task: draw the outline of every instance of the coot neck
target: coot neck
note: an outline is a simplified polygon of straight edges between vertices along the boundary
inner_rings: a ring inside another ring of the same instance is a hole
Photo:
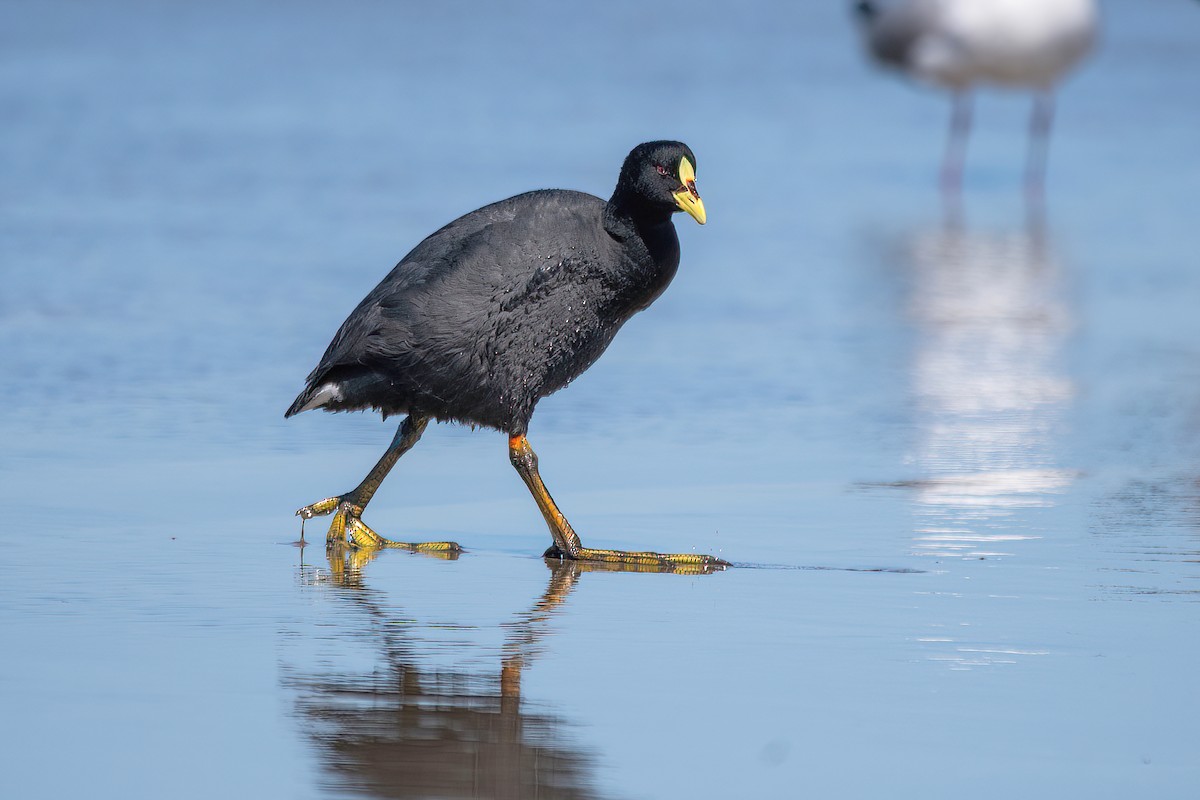
[[[649,268],[645,275],[646,283],[639,294],[640,300],[633,310],[646,307],[666,288],[678,268],[680,253],[678,236],[672,220],[672,210],[644,203],[636,204],[624,203],[616,194],[605,209],[604,227],[644,269]],[[648,257],[648,263],[641,260]]]
[[[621,241],[636,235],[646,241],[650,241],[660,238],[665,233],[664,226],[673,232],[673,224],[671,220],[675,208],[649,203],[637,195],[627,194],[619,187],[607,204],[604,213],[604,227],[612,235]]]

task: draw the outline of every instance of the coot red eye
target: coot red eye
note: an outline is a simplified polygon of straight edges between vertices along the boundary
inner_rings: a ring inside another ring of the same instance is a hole
[[[657,172],[661,175],[668,175],[668,170],[664,166],[660,165],[656,165]]]

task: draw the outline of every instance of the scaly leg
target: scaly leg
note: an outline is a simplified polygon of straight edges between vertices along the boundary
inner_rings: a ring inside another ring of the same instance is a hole
[[[387,540],[361,521],[361,515],[390,470],[403,454],[413,447],[420,438],[428,423],[430,417],[410,414],[400,425],[391,444],[379,461],[357,488],[343,495],[327,498],[299,509],[296,514],[305,520],[334,513],[327,537],[327,545],[344,545],[366,549],[398,548],[452,558],[462,552],[462,547],[452,542],[409,543]]]
[[[729,563],[712,556],[699,554],[663,554],[645,551],[628,551],[588,548],[582,546],[581,541],[551,497],[538,472],[537,457],[524,434],[510,435],[509,443],[510,459],[531,492],[546,521],[553,539],[553,544],[544,557],[628,565],[642,565],[665,571],[710,571],[727,567]]]

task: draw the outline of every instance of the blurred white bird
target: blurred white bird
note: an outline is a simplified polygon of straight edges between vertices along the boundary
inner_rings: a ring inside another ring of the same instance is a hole
[[[941,177],[941,187],[948,198],[956,198],[961,188],[964,155],[971,122],[971,90],[979,83],[1034,91],[1026,174],[1026,189],[1031,201],[1040,201],[1044,185],[1047,142],[1054,110],[1053,91],[1055,84],[1090,51],[1096,37],[1097,11],[1094,0],[894,0],[888,1],[862,0],[855,5],[870,52],[879,63],[953,92],[953,109]]]

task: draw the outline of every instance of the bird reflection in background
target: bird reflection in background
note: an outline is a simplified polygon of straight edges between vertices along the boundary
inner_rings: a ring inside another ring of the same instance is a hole
[[[1014,509],[1048,504],[1072,482],[1075,472],[1063,465],[1061,432],[1075,389],[1064,368],[1062,352],[1074,321],[1062,294],[1063,267],[1042,238],[1024,233],[984,234],[950,230],[918,235],[910,244],[907,258],[912,278],[909,309],[918,337],[910,371],[919,437],[914,458],[922,476],[917,485],[917,552],[938,557],[983,557],[1007,554],[1004,548],[1035,536],[1009,519]]]

